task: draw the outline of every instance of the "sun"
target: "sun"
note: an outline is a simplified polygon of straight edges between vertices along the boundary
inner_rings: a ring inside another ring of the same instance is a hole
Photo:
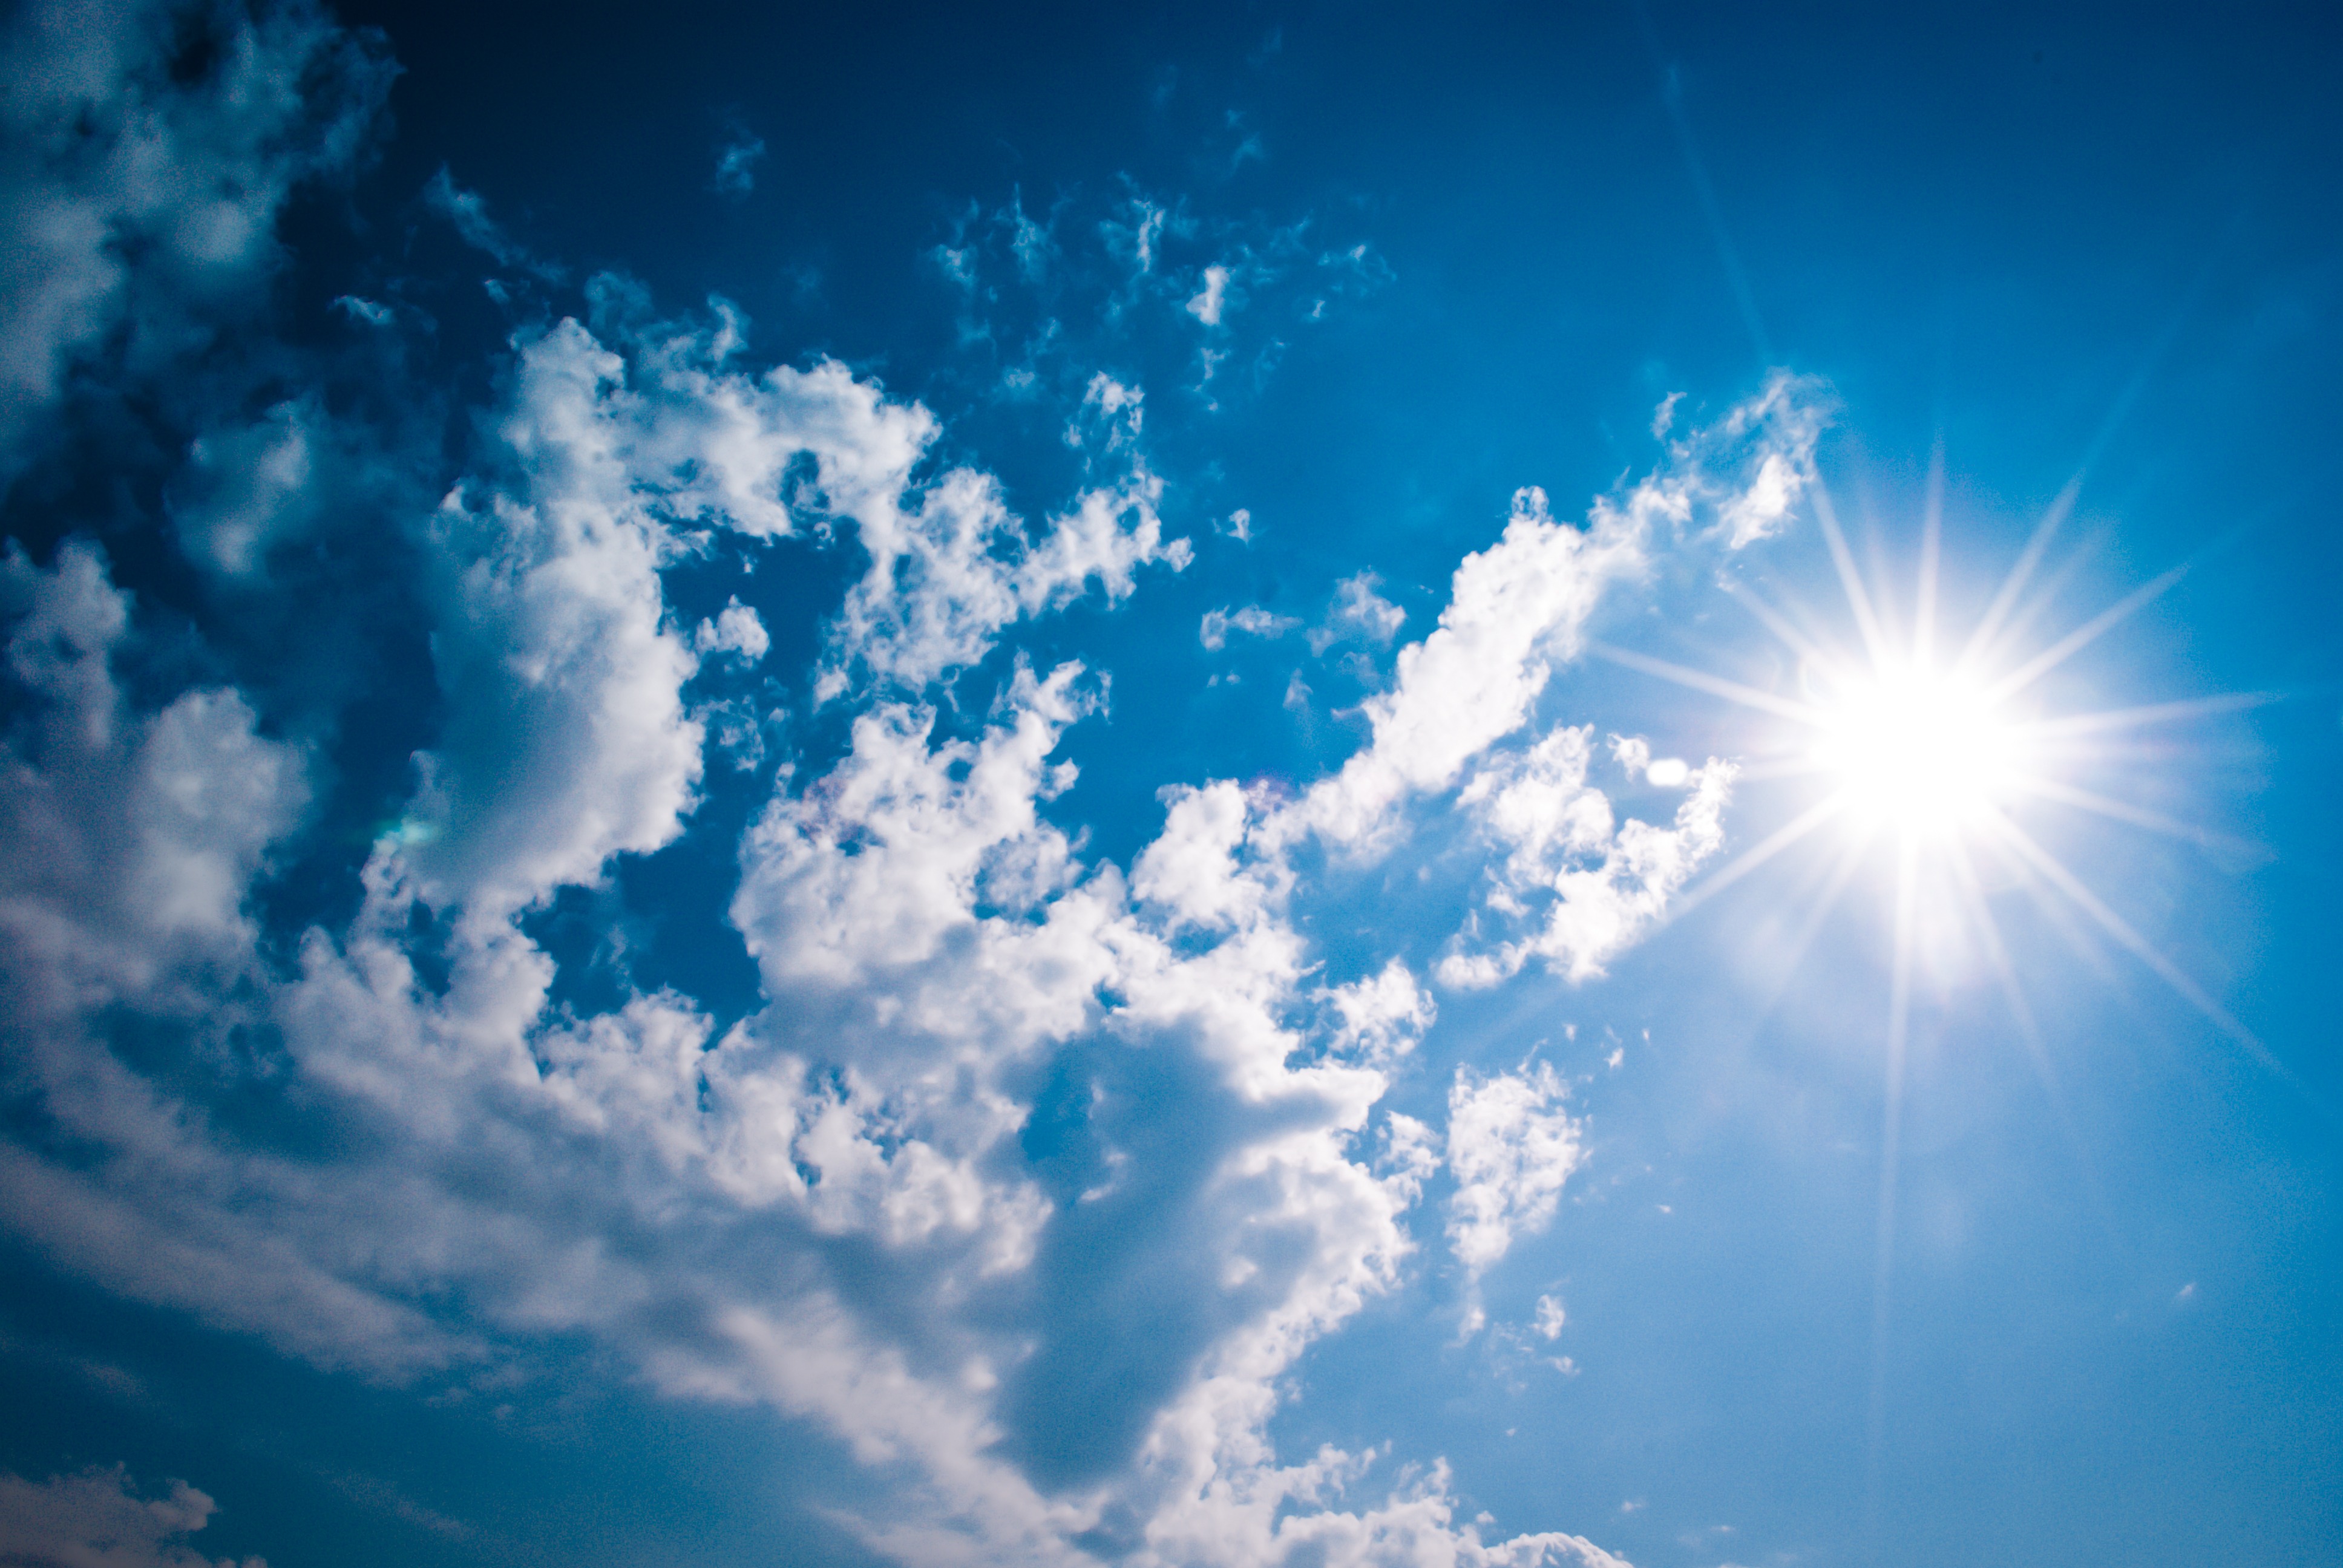
[[[1855,637],[1844,639],[1784,613],[1745,585],[1725,585],[1795,658],[1795,690],[1765,689],[1614,646],[1591,644],[1596,656],[1711,695],[1773,719],[1772,741],[1743,759],[1742,777],[1803,782],[1807,806],[1686,891],[1671,917],[1678,919],[1834,826],[1843,844],[1819,895],[1824,912],[1839,899],[1868,850],[1893,865],[1893,970],[1887,1033],[1892,1074],[1898,1070],[1917,944],[1961,931],[2004,991],[2020,1032],[2038,1059],[2041,1047],[1986,886],[2019,889],[2043,907],[2063,906],[2134,957],[2267,1068],[2286,1073],[2263,1044],[2060,859],[2030,824],[2043,808],[2086,814],[2217,849],[2239,846],[2219,834],[2089,788],[2084,777],[2137,751],[2139,732],[2271,701],[2269,694],[2242,693],[2082,713],[2046,711],[2039,699],[2043,678],[2178,582],[2187,568],[2175,568],[2089,618],[2042,635],[2064,568],[2036,577],[2077,492],[2073,483],[2049,508],[1982,613],[1956,636],[1940,618],[1941,468],[1935,471],[1921,527],[1917,582],[1906,601],[1864,577],[1820,482],[1811,494]]]
[[[1887,828],[1905,835],[1934,839],[1978,831],[2006,804],[2022,779],[2020,732],[1988,684],[1959,670],[1940,670],[1915,658],[1851,672],[1825,668],[1811,680],[1824,689],[1815,712],[1808,761],[1833,784],[1853,823],[1865,832]]]
[[[2187,568],[2177,567],[2091,617],[2034,643],[2027,632],[2046,620],[2058,578],[2029,596],[2028,588],[2076,496],[2077,480],[2052,505],[1987,606],[1948,654],[1940,652],[1941,454],[1921,525],[1918,582],[1906,606],[1860,572],[1819,478],[1812,496],[1856,638],[1849,643],[1792,618],[1749,589],[1725,584],[1796,658],[1797,693],[1765,689],[1621,648],[1595,645],[1598,656],[1730,701],[1775,721],[1742,776],[1801,780],[1809,787],[1805,809],[1685,891],[1676,919],[1835,825],[1845,829],[1786,967],[1794,967],[1862,862],[1887,851],[1892,956],[1882,1041],[1885,1079],[1875,1250],[1869,1451],[1875,1477],[1883,1439],[1900,1118],[1916,970],[1930,941],[1947,941],[1977,956],[2000,985],[2011,1020],[2054,1104],[2063,1105],[2051,1064],[1986,885],[2022,890],[2074,933],[2096,926],[2268,1070],[2305,1093],[2299,1081],[2241,1021],[2136,929],[2022,820],[2041,807],[2080,812],[2215,849],[2227,840],[2204,828],[2089,788],[2086,776],[2137,751],[2138,731],[2270,701],[2268,695],[2244,693],[2091,712],[2043,713],[2041,679],[2178,581]]]

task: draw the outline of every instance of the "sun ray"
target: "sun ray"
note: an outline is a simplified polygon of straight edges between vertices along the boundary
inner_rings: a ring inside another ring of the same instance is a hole
[[[2176,585],[2188,572],[2189,563],[2183,563],[2147,583],[2077,628],[2003,678],[1989,689],[1994,701],[2004,700],[2022,690]]]
[[[1866,649],[1875,665],[1887,661],[1889,648],[1841,528],[1826,486],[1817,477],[1813,488],[1815,512],[1844,592]]]
[[[1745,585],[1727,580],[1722,585],[1726,592],[1739,601],[1786,646],[1814,665],[1831,667],[1846,663],[1845,657],[1824,648]]]
[[[1959,667],[1966,670],[1986,668],[2004,662],[2005,652],[2020,645],[2036,623],[2044,618],[2103,543],[2098,537],[2088,537],[2075,549],[2042,576],[2016,606],[1991,640],[1977,647]]]
[[[2335,1115],[2255,1034],[2095,894],[2060,861],[2005,814],[1994,812],[1986,819],[1994,830],[2032,868],[2220,1030],[2244,1048],[2258,1063],[2291,1085],[2330,1121]]]
[[[1703,880],[1683,898],[1660,920],[1662,926],[1673,923],[1800,841],[1845,810],[1843,799],[1835,795],[1813,806]]]
[[[2065,1093],[1992,910],[1966,845],[1956,845],[1949,860],[1966,910],[2046,1100],[2058,1121],[2094,1208],[2112,1241],[2120,1248],[2126,1246],[2102,1183]]]
[[[2233,854],[2256,855],[2262,851],[2247,840],[2216,832],[2158,812],[2052,779],[2016,772],[2007,779],[2011,787],[2020,791],[2142,828],[2209,849]]]
[[[1916,595],[1913,659],[1924,668],[1933,663],[1936,618],[1941,564],[1943,497],[1946,480],[1944,443],[1940,434],[1932,449],[1924,510],[1920,560]]]
[[[2083,476],[2078,472],[2055,498],[1973,631],[1956,664],[1964,668],[1981,658],[2016,602],[2025,587],[2078,498]]]
[[[1896,881],[1879,1190],[1876,1212],[1872,1358],[1867,1433],[1869,1491],[1875,1511],[1879,1505],[1879,1479],[1884,1462],[1889,1330],[1891,1322],[1894,1246],[1902,1103],[1910,1016],[1910,995],[1916,913],[1917,840],[1908,833],[1900,839]]]
[[[1812,777],[1828,770],[1829,765],[1808,751],[1770,756],[1760,759],[1741,762],[1735,782],[1768,781]]]
[[[1598,658],[1805,725],[1817,726],[1825,722],[1819,709],[1729,679],[1604,643],[1590,640],[1586,650]]]
[[[2012,734],[2025,739],[2052,739],[2180,722],[2217,714],[2243,710],[2283,700],[2283,693],[2265,692],[2228,693],[2216,697],[2066,716],[2012,725]]]

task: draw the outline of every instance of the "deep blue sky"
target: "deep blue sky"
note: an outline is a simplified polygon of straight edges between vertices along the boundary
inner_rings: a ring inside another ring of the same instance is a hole
[[[2336,1066],[2343,671],[2331,463],[2343,348],[2343,35],[2319,9],[1634,6],[812,8],[226,5],[15,15],[6,127],[5,699],[0,1146],[0,1552],[66,1553],[182,1478],[219,1508],[133,1529],[136,1563],[1011,1563],[1682,1564],[2318,1563],[2343,1559],[2343,1075]],[[1830,792],[1787,719],[1652,673],[1655,658],[1804,703],[1865,660],[1825,534],[1835,517],[1871,595],[1906,617],[1936,494],[1946,643],[1976,624],[2046,515],[2064,516],[1988,672],[2010,669],[2177,567],[2187,572],[2011,699],[2014,719],[2203,703],[2038,768],[2067,801],[1994,796],[2072,883],[1977,825],[1922,837],[1898,994],[1897,850],[1837,819],[1711,898],[1701,887]],[[933,543],[956,469],[990,477],[1012,520],[974,551],[866,578],[889,527]],[[1644,895],[1602,950],[1520,949],[1493,985],[1460,969],[1544,921]],[[1614,761],[1609,738],[1741,769],[1706,829],[1680,780]],[[1507,836],[1504,789],[1613,814],[1574,849]],[[1097,565],[1049,577],[1047,540],[1084,494],[1115,497]],[[1426,735],[1524,678],[1517,706],[1442,763]],[[858,512],[848,468],[889,463],[885,417],[931,429]],[[1224,863],[1179,836],[1208,798],[1250,835]],[[947,657],[930,633],[982,590],[1009,603]],[[1790,488],[1745,538],[1733,523],[1773,455]],[[1755,598],[1840,652],[1804,660],[1746,608]],[[1363,1037],[1342,1012],[1380,974],[1399,1013]],[[1473,598],[1582,573],[1584,604]],[[765,424],[725,448],[707,421],[762,395]],[[748,447],[779,455],[739,490],[709,489]],[[1656,829],[1682,874],[1630,859]],[[1293,1481],[1325,1446],[1346,1483]]]

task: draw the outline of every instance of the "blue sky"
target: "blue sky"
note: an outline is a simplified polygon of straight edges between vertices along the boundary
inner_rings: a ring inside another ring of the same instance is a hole
[[[2318,1564],[2343,1554],[2335,877],[2343,693],[2329,467],[2343,285],[2334,27],[2314,12],[1535,6],[818,11],[814,9],[26,5],[6,22],[0,269],[0,1556],[41,1563],[1483,1565]]]

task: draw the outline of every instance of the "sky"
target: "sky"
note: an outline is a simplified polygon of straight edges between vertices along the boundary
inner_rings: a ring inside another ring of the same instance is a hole
[[[2343,1561],[2342,648],[2332,467],[2343,334],[2343,35],[2319,9],[1579,5],[871,7],[25,1],[0,45],[0,1562],[81,1568],[1121,1564],[1142,1568],[1758,1568],[2115,1563],[2288,1568]]]

